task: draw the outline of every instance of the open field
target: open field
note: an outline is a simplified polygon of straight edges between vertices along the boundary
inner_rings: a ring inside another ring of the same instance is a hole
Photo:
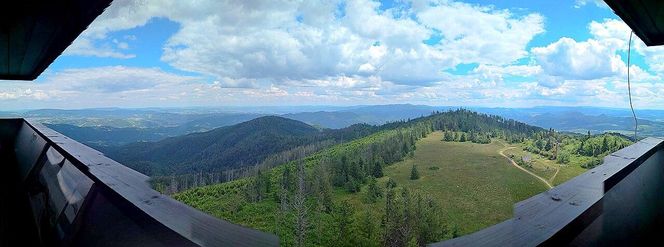
[[[414,157],[400,162],[385,169],[385,174],[396,180],[398,185],[424,191],[438,200],[447,216],[447,220],[450,225],[455,225],[459,228],[460,234],[470,233],[500,222],[511,217],[514,203],[548,189],[541,181],[514,167],[504,157],[500,156],[498,152],[505,147],[502,143],[495,141],[490,144],[483,144],[451,142],[440,141],[443,136],[441,132],[435,132],[418,141]],[[417,165],[421,178],[417,180],[410,180],[409,176],[412,165]],[[429,167],[439,167],[435,171]]]

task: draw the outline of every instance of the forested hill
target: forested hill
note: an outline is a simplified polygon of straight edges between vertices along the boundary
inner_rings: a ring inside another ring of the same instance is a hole
[[[269,169],[258,170],[254,176],[242,178],[231,182],[201,187],[173,195],[176,199],[233,222],[277,234],[284,246],[373,246],[382,243],[391,246],[421,246],[448,237],[447,229],[451,229],[443,220],[445,212],[440,212],[440,206],[428,194],[405,189],[390,179],[382,179],[385,168],[414,155],[417,140],[439,130],[456,135],[460,141],[483,142],[497,139],[520,141],[548,132],[543,129],[500,117],[482,114],[466,110],[456,110],[444,112],[434,112],[429,116],[381,125],[374,134],[327,148],[305,158]],[[297,222],[316,222],[316,228],[293,227]],[[366,203],[371,210],[362,210],[357,203]],[[161,188],[178,187],[180,180],[175,184],[165,185]],[[317,236],[298,240],[297,236],[303,235]],[[298,221],[293,218],[298,215],[307,217]],[[350,206],[352,201],[357,206]]]
[[[169,138],[155,142],[139,142],[116,147],[108,147],[102,148],[106,155],[132,168],[149,175],[164,175],[219,171],[258,164],[270,156],[293,149],[297,147],[309,146],[307,150],[315,150],[344,140],[348,140],[363,136],[373,132],[375,127],[367,125],[354,125],[340,130],[321,130],[301,122],[285,118],[273,116],[267,116],[230,126],[218,128],[210,131]]]
[[[442,112],[437,111],[428,116],[405,121],[399,121],[386,124],[379,127],[382,129],[388,129],[405,128],[416,125],[425,125],[430,126],[431,130],[458,131],[468,133],[468,137],[478,138],[478,140],[473,139],[468,141],[478,142],[482,142],[492,137],[501,137],[511,142],[521,141],[525,138],[537,133],[545,131],[545,129],[498,116],[485,114],[463,109],[458,110]]]

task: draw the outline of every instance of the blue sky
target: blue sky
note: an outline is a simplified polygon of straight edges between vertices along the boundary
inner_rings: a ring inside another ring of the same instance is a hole
[[[626,51],[629,28],[600,0],[489,1],[404,0],[382,1],[361,0],[353,1],[238,1],[116,0],[35,82],[8,81],[0,84],[0,109],[119,107],[147,107],[269,105],[344,105],[406,103],[436,105],[522,107],[545,105],[627,107],[626,76]],[[664,49],[657,47],[647,47],[635,37],[631,69],[636,107],[664,109],[664,89],[661,78],[664,74]]]

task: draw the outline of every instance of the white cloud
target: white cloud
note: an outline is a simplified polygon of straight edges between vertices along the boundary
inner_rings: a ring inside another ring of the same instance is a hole
[[[597,7],[604,8],[608,9],[608,6],[601,0],[576,0],[574,5],[572,6],[575,8],[581,8],[591,3]]]
[[[64,55],[92,56],[99,57],[105,57],[126,59],[135,57],[135,54],[130,54],[124,53],[118,50],[126,49],[128,48],[128,44],[124,42],[120,43],[116,43],[113,47],[111,44],[97,45],[94,44],[95,40],[91,39],[87,37],[80,37],[71,44],[64,52]]]
[[[118,0],[82,35],[86,39],[99,40],[106,38],[110,32],[128,29],[144,25],[152,18],[163,17],[181,24],[181,29],[169,39],[164,49],[162,60],[179,69],[211,76],[222,82],[223,78],[237,80],[269,80],[277,84],[292,80],[310,80],[340,76],[365,76],[378,75],[384,80],[407,85],[427,85],[444,78],[442,71],[462,63],[474,62],[504,66],[528,55],[525,46],[536,35],[543,32],[543,18],[539,14],[515,15],[506,10],[454,2],[412,3],[412,9],[397,7],[383,11],[379,9],[380,3],[371,0],[331,1],[226,1],[204,0],[195,3],[172,0]],[[121,57],[124,48],[130,45],[129,40],[119,43],[112,49],[86,49],[86,51],[98,50],[100,55]],[[445,37],[439,44],[432,46],[422,43],[440,31]],[[459,23],[481,27],[476,30],[458,29]]]
[[[502,10],[463,3],[451,2],[428,8],[417,14],[418,18],[423,24],[440,32],[444,36],[439,45],[439,49],[452,56],[456,63],[480,63],[500,65],[511,63],[527,55],[526,46],[532,39],[536,35],[544,32],[543,23],[544,19],[541,15],[534,13],[519,17],[506,10]]]
[[[105,93],[116,93],[142,90],[160,87],[170,84],[184,84],[193,82],[197,78],[168,73],[156,68],[140,68],[120,66],[110,66],[108,67],[101,67],[81,69],[67,69],[63,71],[55,73],[47,77],[44,84],[62,91]]]
[[[618,50],[623,51],[627,51],[630,31],[632,30],[622,21],[617,19],[606,19],[601,22],[593,21],[589,24],[590,34],[597,39],[603,41],[606,45],[614,47]],[[660,46],[650,47],[646,46],[636,35],[633,35],[632,51],[644,57],[646,63],[652,71],[659,73],[664,73],[664,64],[661,63],[664,61],[664,47]]]
[[[616,53],[616,48],[596,40],[592,39],[582,42],[578,42],[570,38],[563,37],[559,40],[545,47],[536,47],[531,50],[538,63],[548,75],[560,77],[567,79],[581,79],[585,80],[601,78],[619,74],[624,64],[621,59]]]
[[[0,88],[0,99],[18,106],[36,99],[49,107],[226,105],[399,103],[404,102],[444,105],[494,105],[519,106],[539,104],[582,104],[614,106],[623,100],[625,64],[618,54],[625,51],[628,28],[618,19],[589,23],[590,38],[585,40],[563,38],[543,47],[527,48],[533,38],[544,33],[545,18],[538,13],[451,1],[416,0],[390,9],[382,9],[377,1],[361,0],[297,1],[280,0],[276,1],[204,0],[197,1],[159,0],[115,0],[113,4],[66,52],[71,55],[128,58],[134,57],[132,48],[141,35],[120,37],[111,33],[145,25],[155,18],[165,18],[179,24],[180,29],[166,41],[161,60],[177,70],[192,72],[198,76],[184,76],[179,72],[168,72],[163,69],[117,66],[71,69],[46,73],[40,82]],[[652,71],[664,71],[662,52],[635,43],[635,51],[644,58],[650,69],[632,67],[635,98],[641,102],[657,103],[653,96],[664,91],[658,83],[662,75]],[[476,68],[461,75],[447,73],[460,64],[477,64]]]

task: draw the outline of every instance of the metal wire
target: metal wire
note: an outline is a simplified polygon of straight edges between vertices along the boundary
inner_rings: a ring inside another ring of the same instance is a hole
[[[628,46],[627,61],[627,78],[628,90],[629,102],[634,121],[634,139],[635,143],[638,140],[637,137],[638,122],[634,109],[632,101],[631,89],[630,76],[631,53],[632,37],[634,33],[632,30],[630,33]]]

